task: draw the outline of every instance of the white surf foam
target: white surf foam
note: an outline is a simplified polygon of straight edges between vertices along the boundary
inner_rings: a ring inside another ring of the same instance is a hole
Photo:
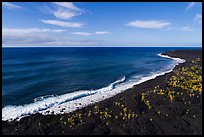
[[[48,95],[40,97],[34,99],[34,102],[29,104],[18,106],[7,106],[2,109],[2,120],[12,120],[21,118],[27,116],[31,114],[38,113],[43,113],[43,115],[48,108],[56,106],[57,107],[66,102],[70,102],[70,101],[79,99],[87,96],[92,95],[98,92],[99,93],[103,93],[115,88],[115,85],[119,83],[124,82],[125,78],[125,75],[123,78],[116,81],[112,83],[108,86],[100,89],[94,90],[89,90],[77,91],[58,96]],[[75,105],[76,107],[76,104]]]
[[[158,55],[165,58],[169,58],[174,60],[178,63],[184,63],[186,61],[183,59],[179,58],[171,57],[167,55],[163,55],[160,53],[161,54],[156,54]],[[177,65],[178,65],[178,64],[177,63]]]
[[[158,54],[159,56],[167,58],[170,58],[176,61],[174,63],[172,68],[163,72],[157,72],[153,73],[148,76],[144,77],[142,77],[138,80],[125,81],[125,76],[121,79],[114,82],[108,86],[100,89],[94,90],[86,90],[69,93],[63,95],[57,96],[53,96],[46,98],[41,97],[41,98],[35,100],[35,102],[30,104],[18,106],[7,106],[2,109],[2,120],[6,121],[19,120],[23,117],[29,116],[31,114],[40,113],[44,115],[51,114],[59,114],[68,113],[84,107],[89,105],[106,99],[114,96],[128,89],[133,87],[135,85],[139,84],[148,80],[156,78],[158,76],[163,75],[172,71],[174,67],[180,63],[186,62],[185,61],[185,60],[178,58],[174,58],[164,55]]]

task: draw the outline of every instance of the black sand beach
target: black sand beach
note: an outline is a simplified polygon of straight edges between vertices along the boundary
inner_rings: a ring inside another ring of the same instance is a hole
[[[13,122],[2,121],[2,135],[28,135],[32,134],[51,135],[95,135],[93,134],[102,135],[202,135],[202,50],[177,50],[163,53],[163,55],[185,59],[187,62],[177,65],[172,72],[166,74],[144,82],[113,97],[89,106],[68,114],[54,115],[48,115],[34,114],[28,117],[23,118],[19,121],[11,121]]]

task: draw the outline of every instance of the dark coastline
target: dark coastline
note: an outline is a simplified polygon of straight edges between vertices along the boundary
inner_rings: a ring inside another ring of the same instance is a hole
[[[177,50],[163,53],[162,54],[187,60],[186,62],[178,65],[174,68],[172,72],[166,74],[144,82],[113,97],[97,103],[68,114],[56,115],[46,115],[34,114],[28,117],[23,118],[18,122],[13,121],[11,122],[2,121],[2,135],[15,134],[23,134],[27,135],[34,134],[49,134],[56,135],[60,134],[79,135],[91,134],[110,135],[112,134],[117,135],[163,135],[161,134],[170,135],[202,135],[202,93],[191,97],[185,92],[181,95],[176,95],[172,102],[167,98],[167,100],[163,100],[162,96],[150,92],[147,97],[154,109],[149,109],[147,105],[142,100],[142,94],[153,89],[158,86],[162,89],[166,89],[169,79],[179,71],[183,67],[190,67],[194,65],[202,65],[202,60],[192,64],[192,60],[196,60],[198,58],[202,58],[202,50]],[[115,118],[116,115],[120,115],[121,112],[127,112],[127,116],[123,119]],[[175,90],[177,92],[183,92],[183,90],[177,88],[167,87],[171,90]],[[68,118],[72,117],[74,116],[75,121],[70,120],[72,124],[68,123]],[[105,118],[100,118],[100,112],[104,114]],[[124,106],[122,107],[118,107],[118,102]],[[130,114],[136,114],[137,116],[132,115],[128,116]],[[186,111],[190,111],[187,115]]]

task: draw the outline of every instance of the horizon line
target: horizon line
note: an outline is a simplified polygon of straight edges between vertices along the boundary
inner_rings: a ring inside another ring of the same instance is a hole
[[[202,46],[2,46],[2,48],[40,48],[49,47],[49,48],[53,47],[57,48],[57,47],[61,48],[59,47],[83,47],[87,48],[94,47],[116,47],[114,48],[121,47],[198,47],[202,48]]]

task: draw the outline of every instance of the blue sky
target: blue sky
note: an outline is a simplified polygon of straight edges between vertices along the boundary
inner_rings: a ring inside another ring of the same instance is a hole
[[[2,2],[2,44],[4,47],[9,46],[202,46],[202,3],[196,2],[118,2]]]

